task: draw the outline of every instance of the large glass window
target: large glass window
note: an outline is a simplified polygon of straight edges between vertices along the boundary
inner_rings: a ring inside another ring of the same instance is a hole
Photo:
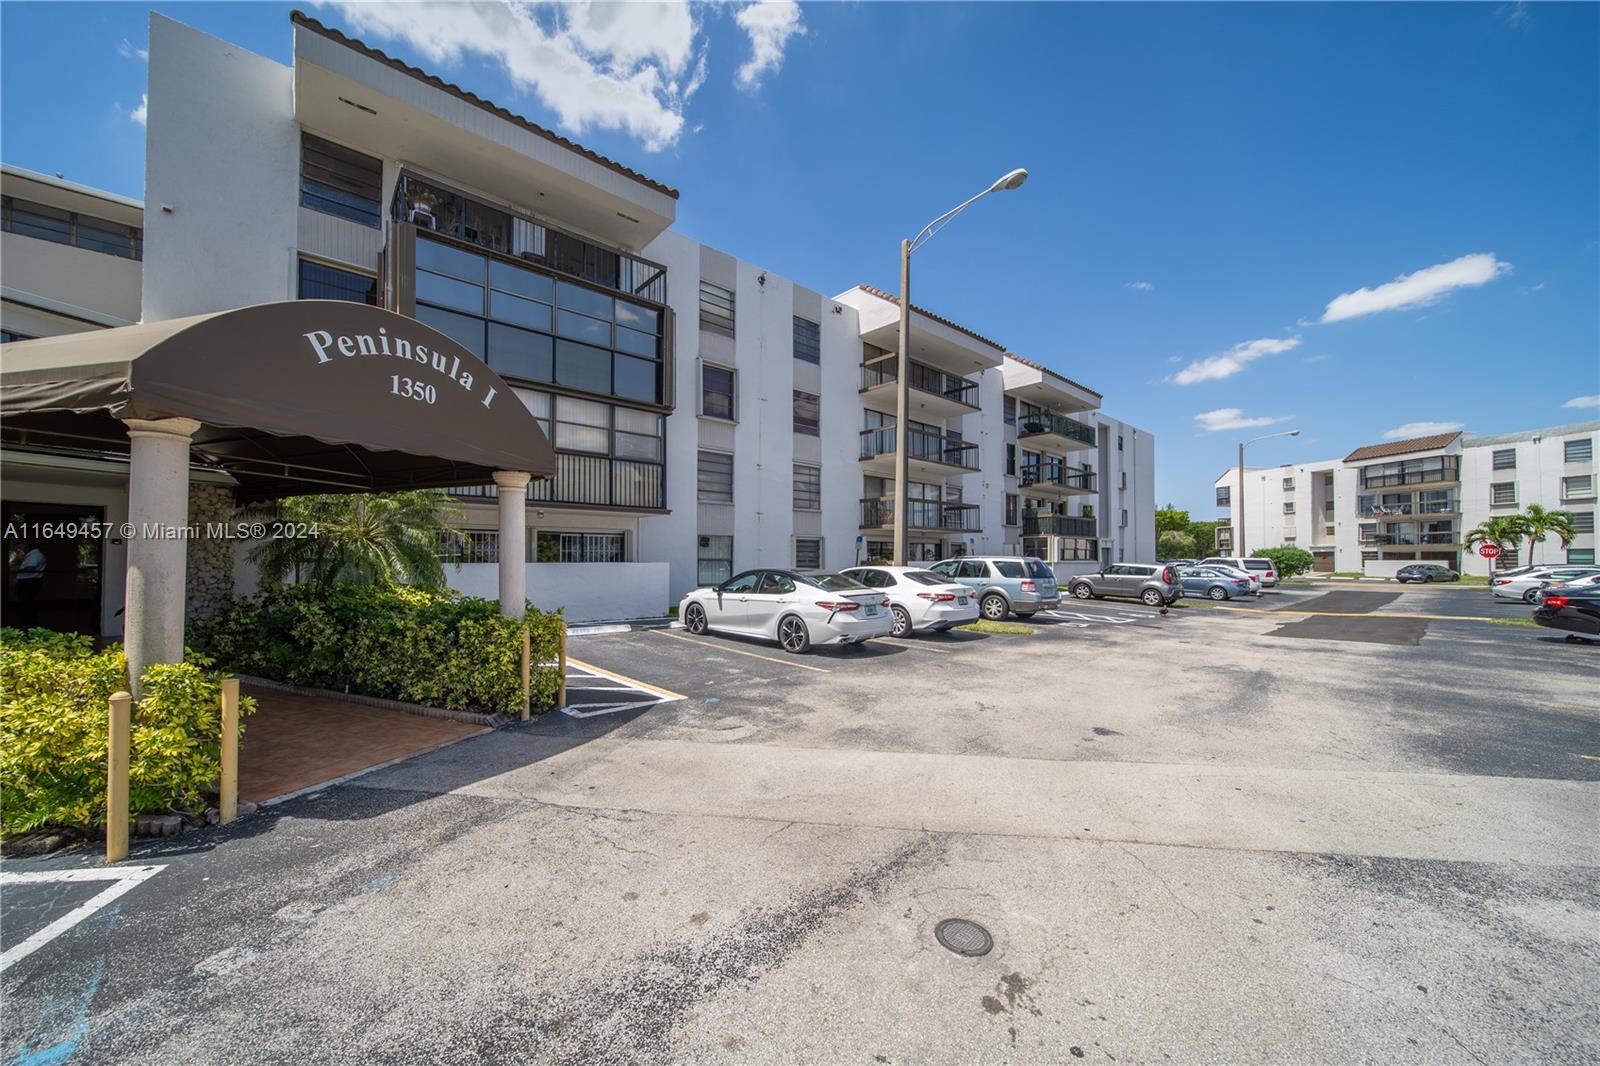
[[[1216,488],[1216,506],[1221,507],[1226,507],[1231,505],[1231,488],[1226,486]]]
[[[591,533],[540,531],[537,535],[534,547],[534,562],[591,563],[627,562],[624,533]]]
[[[336,268],[308,260],[302,259],[299,263],[298,299],[330,299],[374,305],[378,304],[377,293],[377,282],[374,277]]]
[[[1459,481],[1459,455],[1429,457],[1371,465],[1361,468],[1361,480],[1363,488],[1386,487],[1425,483]]]
[[[733,537],[729,536],[700,536],[698,540],[697,557],[697,584],[704,586],[721,584],[729,579],[732,575]]]
[[[659,414],[579,398],[518,390],[518,394],[556,449],[557,473],[551,480],[535,482],[529,489],[530,500],[647,509],[664,507],[664,418]]]
[[[379,228],[381,215],[382,165],[381,160],[302,131],[301,150],[301,204],[306,207],[375,228]]]
[[[733,421],[736,417],[736,371],[709,363],[701,363],[701,415]]]
[[[793,467],[793,509],[815,511],[821,509],[820,477],[820,467],[795,463]]]
[[[50,206],[6,196],[0,198],[0,228],[7,232],[125,258],[142,259],[142,231],[139,227],[115,222]]]
[[[820,364],[820,325],[796,316],[793,320],[793,353],[795,359],[814,364]]]

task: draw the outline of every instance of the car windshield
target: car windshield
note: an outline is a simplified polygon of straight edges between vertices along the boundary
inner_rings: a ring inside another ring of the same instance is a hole
[[[1244,562],[1246,567],[1251,570],[1259,570],[1264,571],[1272,569],[1273,565],[1270,560],[1262,559],[1246,559]]]
[[[828,591],[843,591],[864,590],[868,587],[857,580],[841,574],[825,573],[806,575],[797,575],[800,581]]]
[[[929,571],[918,570],[904,572],[901,576],[910,581],[929,586],[949,584],[948,579]]]
[[[1026,562],[1027,571],[1029,575],[1035,578],[1054,580],[1054,573],[1043,561],[1036,559],[1031,559]]]
[[[1000,575],[1009,578],[1020,578],[1024,576],[1024,567],[1020,562],[1002,560],[992,563]]]

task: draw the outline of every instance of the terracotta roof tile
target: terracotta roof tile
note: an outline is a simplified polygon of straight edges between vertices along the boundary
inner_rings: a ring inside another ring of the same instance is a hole
[[[1103,398],[1103,394],[1080,383],[1041,364],[1012,352],[1007,352],[1006,356],[1027,366],[1058,378],[1077,388],[1098,398]]]
[[[334,42],[359,52],[413,78],[446,92],[661,193],[678,200],[678,190],[648,177],[460,87],[408,64],[322,23],[301,11],[291,12],[291,21]]]
[[[928,311],[912,303],[911,309],[924,317],[940,323],[984,344],[1004,352],[1004,346],[952,321]],[[859,284],[858,289],[899,306],[898,296],[865,284]]]
[[[1350,462],[1389,457],[1444,448],[1461,436],[1460,430],[1453,432],[1395,441],[1358,448],[1345,457],[1344,462]]]

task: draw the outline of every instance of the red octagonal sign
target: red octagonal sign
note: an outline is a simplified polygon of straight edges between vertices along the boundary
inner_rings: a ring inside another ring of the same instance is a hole
[[[1501,553],[1501,547],[1491,543],[1482,544],[1478,549],[1478,554],[1482,557],[1490,559],[1498,557]]]

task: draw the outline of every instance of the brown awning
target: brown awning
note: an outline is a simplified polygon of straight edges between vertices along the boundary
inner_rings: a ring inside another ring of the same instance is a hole
[[[524,404],[500,377],[459,343],[415,320],[377,307],[343,301],[305,300],[266,304],[193,317],[0,345],[0,424],[8,447],[127,451],[124,418],[188,417],[203,423],[192,448],[197,461],[226,471],[240,482],[243,497],[257,499],[308,492],[378,491],[487,484],[496,470],[524,471],[542,479],[556,470],[551,444]]]

